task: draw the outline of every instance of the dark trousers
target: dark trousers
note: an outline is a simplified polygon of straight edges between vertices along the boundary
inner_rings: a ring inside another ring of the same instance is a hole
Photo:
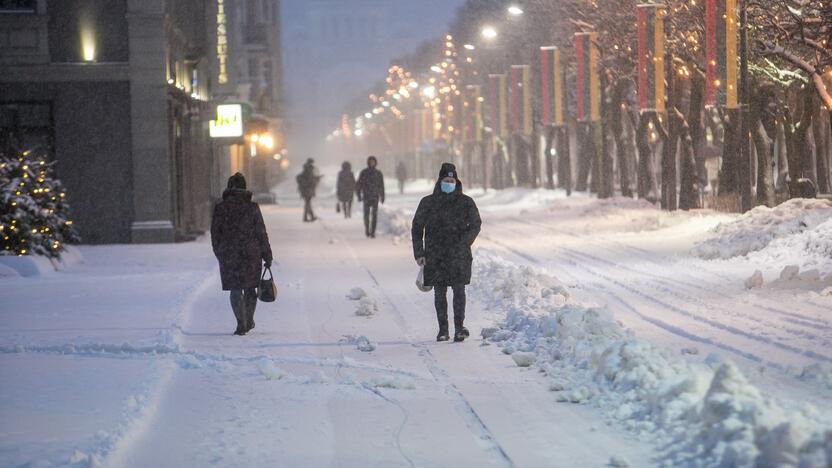
[[[257,295],[256,288],[248,288],[246,289],[234,289],[230,291],[230,300],[233,311],[238,324],[238,328],[246,331],[254,326],[253,318],[257,302]]]
[[[311,203],[312,197],[304,197],[304,214],[303,221],[314,221],[315,217],[313,212]]]
[[[465,315],[466,300],[465,285],[457,285],[452,286],[453,294],[453,300],[454,322],[455,330],[459,331],[463,328]],[[434,286],[435,298],[435,307],[440,330],[448,331],[448,319],[447,286]]]
[[[348,200],[350,201],[345,201],[341,202],[341,208],[344,214],[345,219],[346,218],[351,218],[351,212],[352,200]]]
[[[379,200],[366,200],[365,198],[363,208],[364,206],[364,215],[365,235],[374,237],[377,223],[377,214],[378,210]]]

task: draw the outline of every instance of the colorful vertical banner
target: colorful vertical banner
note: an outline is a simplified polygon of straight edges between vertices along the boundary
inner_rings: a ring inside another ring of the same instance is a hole
[[[530,68],[528,65],[512,65],[510,71],[509,95],[510,127],[511,132],[521,133],[528,136],[532,133],[530,99],[530,82],[529,78]]]
[[[736,0],[705,0],[705,38],[706,70],[706,82],[705,99],[706,105],[733,108],[738,108],[737,83],[738,68],[737,59],[737,39],[738,12],[736,6]]]
[[[491,74],[488,78],[488,89],[489,93],[488,101],[490,122],[494,135],[503,139],[507,138],[508,134],[507,117],[506,82],[506,74]]]
[[[596,45],[597,33],[575,33],[574,39],[576,58],[576,112],[578,121],[600,121],[600,82],[598,64],[599,54]]]
[[[540,47],[541,57],[542,113],[542,118],[544,125],[564,126],[565,122],[566,109],[565,80],[565,67],[562,66],[560,51],[558,47],[552,46]]]
[[[665,36],[664,29],[664,19],[666,12],[664,5],[650,4],[639,4],[637,9],[638,63],[638,103],[641,111],[652,111],[663,112],[665,108],[665,80],[664,47]]]

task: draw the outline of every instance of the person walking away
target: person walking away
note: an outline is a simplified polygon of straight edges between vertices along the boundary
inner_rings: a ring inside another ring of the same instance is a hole
[[[351,209],[356,187],[356,182],[354,173],[352,172],[351,165],[348,161],[342,162],[342,168],[338,175],[336,189],[336,194],[345,218],[351,218]]]
[[[405,164],[403,161],[399,161],[396,168],[396,177],[398,181],[399,191],[402,195],[404,192],[405,183],[407,179],[407,169]]]
[[[296,178],[299,192],[304,201],[304,207],[303,222],[312,222],[317,219],[312,209],[311,201],[315,197],[317,185],[321,177],[315,173],[314,160],[310,158],[306,162],[303,167],[303,171]]]
[[[462,185],[454,165],[450,163],[444,163],[441,167],[440,174],[432,194],[425,197],[420,201],[412,222],[412,237],[414,257],[418,265],[424,266],[424,285],[434,287],[434,301],[439,327],[437,341],[449,341],[447,291],[449,286],[453,290],[454,334],[454,342],[461,342],[470,335],[464,324],[466,301],[465,286],[470,283],[472,270],[472,253],[471,248],[481,229],[481,219],[474,200],[462,193]]]
[[[367,160],[367,168],[363,169],[360,174],[356,186],[356,191],[359,202],[363,200],[365,233],[368,238],[375,238],[375,233],[377,222],[377,215],[379,202],[383,204],[385,200],[385,194],[383,174],[376,168],[377,164],[377,160],[375,156],[369,156]]]
[[[251,201],[252,193],[246,190],[246,180],[242,174],[236,172],[229,179],[221,200],[214,207],[211,226],[211,239],[213,251],[219,262],[222,289],[230,292],[230,301],[237,323],[234,335],[244,335],[255,327],[254,314],[257,303],[257,288],[261,275],[261,261],[265,268],[270,267],[273,259],[268,237],[262,215],[258,204]]]

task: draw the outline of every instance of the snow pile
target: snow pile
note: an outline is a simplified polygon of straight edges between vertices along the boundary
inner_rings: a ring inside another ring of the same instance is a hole
[[[416,388],[413,380],[402,376],[384,375],[385,376],[376,377],[369,380],[366,384],[374,388],[381,388],[405,390],[412,390]]]
[[[736,366],[720,357],[708,358],[712,365],[692,364],[629,334],[606,310],[586,307],[570,302],[563,286],[554,278],[513,265],[480,251],[475,267],[477,272],[472,288],[488,308],[505,312],[504,319],[497,328],[482,330],[487,339],[514,357],[517,364],[537,366],[550,380],[550,387],[558,401],[595,404],[626,427],[666,449],[665,462],[668,466],[775,466],[781,465],[828,466],[832,461],[832,424],[817,422],[818,410],[808,406],[787,410],[765,397],[749,383]]]
[[[767,287],[783,289],[825,290],[825,288],[832,287],[832,273],[823,276],[818,269],[807,269],[802,271],[799,265],[786,265],[781,271],[778,278],[768,283]],[[763,275],[760,270],[755,270],[754,274],[744,281],[746,289],[757,289],[762,288],[765,284]]]
[[[351,300],[357,301],[367,296],[366,291],[362,288],[358,287],[354,287],[347,293],[346,297]]]
[[[800,266],[804,268],[812,268],[817,269],[825,273],[832,274],[832,217],[797,234],[773,240],[768,247],[751,255],[754,260],[766,263],[771,263],[777,261],[800,261]]]
[[[827,235],[832,229],[832,224],[828,223],[832,215],[832,202],[824,200],[810,199],[791,199],[773,208],[759,206],[744,214],[731,222],[719,224],[712,231],[712,237],[697,244],[692,250],[693,255],[706,259],[726,259],[762,250],[777,240],[792,238],[785,243],[791,245],[803,244],[803,251],[815,253],[832,251],[832,242]],[[797,235],[819,228],[822,223],[822,231],[827,233],[825,237],[822,232],[798,237]]]
[[[343,339],[341,341],[351,345],[355,345],[357,350],[364,352],[371,352],[375,350],[376,346],[365,336],[344,335]]]
[[[359,316],[369,317],[376,314],[378,311],[378,306],[376,302],[371,298],[367,297],[363,297],[358,301],[357,308],[355,312],[356,315]]]
[[[377,224],[377,228],[380,233],[389,235],[395,238],[404,238],[409,236],[411,229],[412,215],[402,210],[390,208],[383,206],[379,206]]]

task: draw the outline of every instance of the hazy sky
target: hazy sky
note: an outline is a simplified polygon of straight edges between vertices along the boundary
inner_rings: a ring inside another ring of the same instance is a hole
[[[456,10],[465,0],[283,0],[282,7],[285,95],[288,106],[290,152],[314,153],[326,134],[335,127],[345,105],[356,97],[362,95],[374,82],[384,79],[391,59],[404,55],[413,50],[424,40],[444,34]]]

